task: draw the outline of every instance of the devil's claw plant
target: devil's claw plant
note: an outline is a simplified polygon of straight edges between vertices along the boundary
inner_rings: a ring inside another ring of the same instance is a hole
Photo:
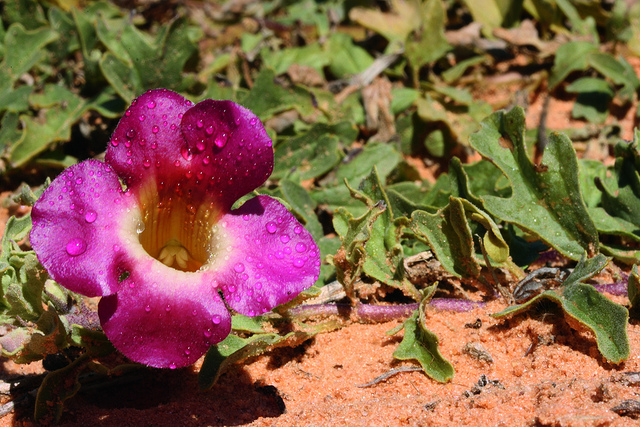
[[[231,317],[227,306],[244,315],[256,316],[290,300],[317,280],[320,266],[319,252],[312,237],[284,206],[269,196],[256,196],[233,210],[235,202],[264,183],[273,169],[272,143],[260,121],[252,112],[230,101],[205,100],[195,105],[174,92],[154,89],[137,98],[126,112],[111,138],[104,162],[88,160],[69,168],[54,180],[33,207],[30,240],[39,260],[54,280],[71,291],[91,297],[101,296],[98,312],[103,330],[114,346],[131,360],[155,367],[177,368],[194,363],[212,345],[224,339],[231,331]]]

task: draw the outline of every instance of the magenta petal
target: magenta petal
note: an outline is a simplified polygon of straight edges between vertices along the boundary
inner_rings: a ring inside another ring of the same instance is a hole
[[[207,182],[207,193],[214,196],[224,211],[228,211],[236,200],[262,185],[271,174],[273,167],[273,154],[272,143],[259,119],[249,110],[229,101],[204,100],[186,112],[182,121],[182,128],[189,152],[190,166],[189,174],[199,181]]]
[[[33,227],[30,236],[30,241],[40,261],[52,278],[70,290],[89,296],[109,295],[117,291],[119,286],[118,281],[121,272],[119,266],[122,255],[118,250],[120,239],[118,233],[125,221],[126,211],[132,200],[123,191],[117,176],[110,166],[95,160],[88,160],[69,168],[54,180],[34,206],[32,212]]]
[[[320,262],[318,249],[309,233],[282,204],[268,196],[258,196],[248,201],[238,209],[222,217],[220,223],[233,242],[225,270],[216,265],[225,300],[228,305],[240,313],[250,316],[261,314],[280,304],[291,300],[302,291],[312,286],[319,276]]]
[[[221,341],[229,334],[231,327],[231,319],[228,311],[217,292],[210,284],[211,281],[206,272],[190,273],[179,272],[169,268],[152,259],[142,261],[138,260],[128,278],[122,282],[122,288],[117,294],[102,298],[99,305],[99,316],[106,335],[116,348],[131,360],[154,367],[173,368],[190,365],[203,355],[211,345]]]
[[[107,150],[105,159],[125,182],[134,189],[155,174],[165,179],[169,178],[171,171],[180,172],[188,161],[180,155],[181,151],[185,144],[180,125],[183,115],[194,104],[178,94],[164,89],[150,90],[134,100],[123,116],[112,136]]]

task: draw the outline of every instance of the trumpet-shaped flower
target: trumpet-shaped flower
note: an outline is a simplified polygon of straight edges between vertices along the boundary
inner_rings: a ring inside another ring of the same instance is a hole
[[[319,252],[311,236],[284,206],[271,197],[258,195],[232,211],[232,206],[238,199],[262,185],[273,171],[272,143],[260,121],[252,112],[230,101],[205,100],[196,105],[168,90],[153,90],[137,98],[125,113],[111,138],[104,162],[88,160],[67,169],[53,181],[32,209],[33,227],[30,238],[36,254],[53,279],[70,290],[90,297],[101,296],[98,312],[103,330],[115,347],[130,359],[150,366],[175,368],[192,364],[212,345],[224,339],[232,329],[229,308],[248,316],[260,315],[291,299],[314,283],[319,273]]]

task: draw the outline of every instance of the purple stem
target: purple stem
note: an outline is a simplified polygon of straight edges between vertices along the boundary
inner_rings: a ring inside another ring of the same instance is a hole
[[[358,304],[355,306],[340,304],[325,304],[303,305],[291,309],[287,312],[293,317],[300,317],[323,316],[337,315],[343,317],[349,317],[353,314],[358,319],[364,322],[383,322],[410,317],[420,304],[416,303],[397,305],[386,305]],[[436,298],[431,300],[430,305],[437,309],[455,311],[460,312],[469,311],[475,308],[484,306],[484,303],[458,299]]]

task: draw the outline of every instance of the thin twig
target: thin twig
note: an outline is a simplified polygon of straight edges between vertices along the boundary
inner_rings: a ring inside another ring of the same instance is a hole
[[[356,387],[363,388],[369,387],[378,383],[386,380],[390,377],[397,374],[402,372],[406,372],[421,371],[423,368],[414,366],[412,367],[402,367],[391,370],[377,377],[371,381],[367,383],[359,385],[356,385]]]

